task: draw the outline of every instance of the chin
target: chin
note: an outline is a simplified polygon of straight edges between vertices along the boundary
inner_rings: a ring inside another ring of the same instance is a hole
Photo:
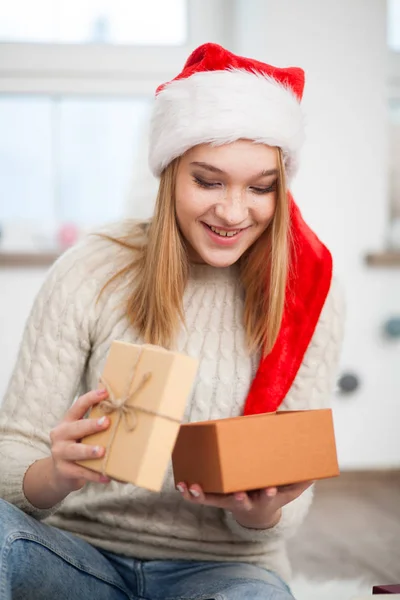
[[[208,253],[200,254],[201,260],[205,263],[213,267],[220,268],[225,268],[231,266],[237,262],[242,254],[242,253],[226,255],[222,252],[218,253]]]

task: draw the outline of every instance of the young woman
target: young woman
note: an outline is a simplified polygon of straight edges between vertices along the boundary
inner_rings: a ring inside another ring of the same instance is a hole
[[[225,496],[205,495],[199,485],[174,487],[170,469],[160,494],[109,480],[76,464],[77,459],[104,455],[104,448],[80,444],[82,437],[108,427],[109,420],[82,419],[90,408],[107,396],[95,390],[112,340],[158,344],[200,358],[198,377],[184,417],[188,422],[279,410],[320,408],[328,405],[337,365],[343,318],[342,297],[333,278],[330,253],[303,221],[287,187],[296,169],[303,134],[300,104],[304,81],[301,69],[280,69],[235,55],[216,45],[206,43],[190,56],[180,76],[157,90],[150,143],[150,166],[161,181],[154,216],[148,223],[125,221],[78,244],[55,263],[38,295],[27,324],[16,365],[1,409],[0,470],[0,600],[16,599],[183,600],[292,599],[288,584],[289,568],[284,545],[305,517],[312,498],[312,482]]]

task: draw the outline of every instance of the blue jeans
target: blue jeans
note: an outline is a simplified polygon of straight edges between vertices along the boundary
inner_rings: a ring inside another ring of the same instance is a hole
[[[39,522],[0,498],[0,600],[128,600],[293,600],[293,596],[284,582],[275,574],[262,568],[244,563],[185,561],[142,561],[102,551],[71,534]]]

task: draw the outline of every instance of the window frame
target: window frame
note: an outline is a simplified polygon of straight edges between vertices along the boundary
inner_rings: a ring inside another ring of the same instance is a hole
[[[204,42],[217,39],[222,44],[227,43],[231,7],[229,0],[188,0],[188,39],[184,45],[176,46],[138,46],[95,44],[60,44],[9,42],[0,43],[0,93],[36,94],[121,95],[154,94],[155,88],[161,83],[176,75],[182,68],[186,59],[193,49]]]

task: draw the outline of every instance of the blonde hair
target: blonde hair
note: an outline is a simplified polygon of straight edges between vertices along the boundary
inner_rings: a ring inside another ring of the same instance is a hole
[[[130,276],[131,289],[126,306],[127,316],[132,325],[145,342],[172,348],[180,324],[184,323],[183,297],[189,271],[189,263],[185,241],[178,227],[175,209],[175,187],[179,161],[178,157],[162,172],[154,214],[150,222],[145,239],[142,243],[131,242],[133,235],[120,238],[101,236],[133,251],[130,263],[115,274],[103,288],[101,294],[112,281],[124,276]],[[245,293],[245,302],[243,319],[249,351],[262,351],[264,355],[268,354],[274,345],[280,329],[284,307],[288,267],[289,225],[289,210],[282,153],[278,148],[278,175],[275,212],[270,225],[239,260],[240,277]]]

